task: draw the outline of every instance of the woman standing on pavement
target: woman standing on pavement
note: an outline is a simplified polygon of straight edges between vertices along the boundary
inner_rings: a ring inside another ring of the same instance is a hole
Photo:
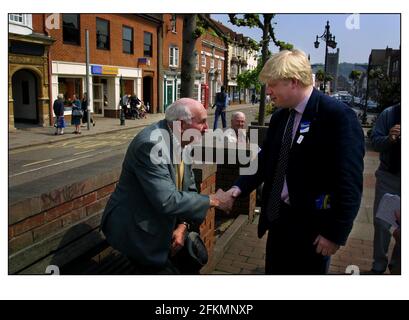
[[[75,131],[73,133],[77,134],[81,134],[80,128],[81,120],[83,116],[83,112],[81,108],[81,103],[76,94],[73,95],[72,110],[72,123],[75,127]]]
[[[88,101],[87,94],[85,91],[83,94],[83,97],[81,101],[81,107],[83,114],[82,119],[82,123],[84,124],[88,122]],[[95,123],[93,119],[91,113],[90,115],[90,123],[92,123],[94,127],[95,125]]]
[[[53,110],[56,117],[56,128],[55,135],[63,135],[64,133],[65,124],[64,117],[64,98],[63,94],[58,94],[57,98],[54,102],[53,106]]]

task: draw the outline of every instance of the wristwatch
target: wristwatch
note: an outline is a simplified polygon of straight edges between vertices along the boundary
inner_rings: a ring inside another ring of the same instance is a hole
[[[182,221],[181,224],[184,224],[186,227],[188,231],[190,228],[190,224],[188,222],[184,221]]]

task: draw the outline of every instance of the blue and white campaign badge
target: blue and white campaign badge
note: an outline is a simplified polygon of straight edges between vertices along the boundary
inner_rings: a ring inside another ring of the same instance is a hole
[[[300,133],[305,133],[309,132],[310,126],[310,121],[304,121],[300,123]]]

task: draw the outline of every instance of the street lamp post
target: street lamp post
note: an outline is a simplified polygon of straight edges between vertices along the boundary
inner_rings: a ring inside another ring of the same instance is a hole
[[[125,114],[124,110],[125,106],[122,104],[124,103],[122,99],[123,99],[122,79],[122,74],[120,77],[119,84],[120,82],[120,126],[125,125]]]
[[[370,53],[367,69],[367,77],[365,97],[365,103],[363,107],[363,111],[362,115],[361,122],[363,125],[367,123],[367,109],[369,93],[369,88],[370,72],[372,57],[372,56]]]
[[[329,47],[335,49],[337,45],[337,43],[335,40],[335,36],[331,34],[330,29],[329,21],[328,20],[326,25],[324,33],[320,36],[316,35],[316,40],[314,43],[315,48],[319,48],[320,43],[318,39],[322,39],[326,43],[325,48],[325,55],[324,74],[324,84],[323,91],[325,92],[326,85],[327,71],[328,48]]]

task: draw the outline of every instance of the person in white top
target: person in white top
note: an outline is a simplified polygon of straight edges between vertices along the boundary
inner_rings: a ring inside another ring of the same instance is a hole
[[[245,129],[246,117],[244,113],[239,111],[233,113],[231,119],[231,129],[227,130],[228,141],[234,143],[240,142],[245,144],[246,140],[246,134]]]

